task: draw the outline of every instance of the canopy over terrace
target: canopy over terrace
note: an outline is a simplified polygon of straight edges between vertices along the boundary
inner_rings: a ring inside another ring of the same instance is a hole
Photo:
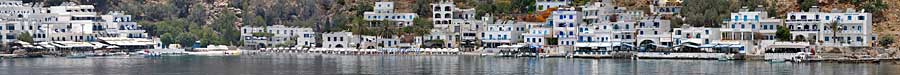
[[[612,49],[612,47],[620,46],[623,44],[617,43],[601,42],[599,43],[576,43],[575,46],[578,49],[575,51],[607,51]]]
[[[102,37],[100,38],[100,43],[106,43],[112,45],[112,47],[118,48],[131,50],[136,49],[148,49],[152,47],[154,45],[159,44],[149,39],[141,38],[130,38],[106,37]]]
[[[52,46],[58,49],[63,50],[91,50],[95,49],[95,45],[88,42],[83,42],[65,41],[53,41],[55,42],[50,42],[46,45]]]
[[[26,42],[22,41],[16,41],[18,42],[14,42],[19,45],[19,48],[26,49],[45,49],[45,48],[40,46],[36,46],[31,43]]]
[[[523,44],[517,44],[513,45],[501,45],[497,47],[502,50],[499,51],[503,52],[506,52],[519,51],[520,48],[523,48],[527,46]]]

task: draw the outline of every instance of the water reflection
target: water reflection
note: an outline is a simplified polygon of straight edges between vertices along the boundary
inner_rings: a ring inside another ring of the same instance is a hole
[[[52,58],[6,59],[0,60],[0,75],[28,75],[61,74],[65,75],[76,74],[92,74],[109,75],[135,74],[144,75],[148,74],[179,75],[270,75],[321,75],[348,74],[419,75],[423,74],[448,75],[481,75],[485,74],[542,75],[670,75],[674,74],[679,75],[874,75],[883,75],[900,74],[895,70],[900,69],[900,65],[894,63],[874,64],[842,63],[773,63],[758,61],[727,61],[705,60],[635,60],[613,59],[581,59],[559,58],[528,58],[465,56],[413,56],[371,55],[311,55],[277,54],[275,55],[257,55],[218,57],[193,56],[154,58],[131,57],[115,58],[88,58],[84,59]]]

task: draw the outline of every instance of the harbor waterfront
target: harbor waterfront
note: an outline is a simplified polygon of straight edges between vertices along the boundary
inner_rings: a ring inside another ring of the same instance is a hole
[[[657,75],[662,74],[685,75],[701,75],[705,74],[728,75],[815,75],[824,74],[847,75],[895,75],[900,73],[894,70],[900,69],[900,63],[896,62],[868,63],[832,63],[826,62],[804,63],[795,63],[789,62],[777,63],[762,61],[733,61],[699,60],[643,59],[639,60],[621,59],[554,58],[522,57],[499,57],[464,55],[341,55],[306,53],[260,53],[235,56],[179,56],[151,58],[132,56],[92,57],[84,58],[36,58],[4,59],[0,60],[0,74],[7,75],[69,75],[92,74],[129,75],[133,74],[148,75],[243,75],[249,74],[266,75],[323,75],[346,74],[372,74],[395,75],[426,74],[451,75],[511,74],[522,75],[538,74],[547,75]]]

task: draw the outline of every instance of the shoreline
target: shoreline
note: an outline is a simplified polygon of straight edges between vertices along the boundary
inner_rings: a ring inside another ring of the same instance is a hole
[[[844,58],[827,58],[805,59],[786,59],[782,60],[772,59],[755,59],[731,58],[723,59],[718,56],[728,55],[724,53],[673,53],[653,52],[628,52],[618,53],[596,54],[587,54],[583,53],[579,54],[559,54],[541,53],[537,54],[531,53],[508,54],[475,52],[379,52],[363,52],[341,51],[334,52],[324,51],[311,51],[289,50],[280,51],[280,50],[269,51],[263,50],[245,50],[238,55],[277,54],[306,54],[329,55],[384,55],[407,56],[469,56],[492,57],[526,57],[549,58],[567,58],[590,59],[631,59],[635,60],[650,59],[660,59],[683,60],[709,60],[732,61],[762,61],[785,62],[797,62],[801,63],[814,62],[826,62],[849,63],[868,63],[891,62],[900,61],[900,57],[878,58],[862,58],[858,59]],[[24,57],[23,55],[11,54],[0,54],[0,58],[5,59],[28,58],[48,58],[46,57]],[[92,57],[109,57],[107,56],[89,56]],[[112,56],[126,56],[124,55],[109,55]],[[770,54],[776,54],[775,52]]]
[[[494,53],[470,52],[460,52],[452,54],[415,54],[411,53],[407,54],[345,54],[325,53],[303,52],[293,52],[288,54],[308,54],[331,55],[381,55],[404,56],[469,56],[492,57],[514,57],[512,58],[524,57],[533,58],[531,57],[542,58],[566,58],[589,59],[635,59],[635,58],[619,56],[607,55],[574,55],[560,54],[552,55],[548,54],[532,55],[534,54],[529,55],[525,54],[519,55],[505,55]],[[638,55],[636,60],[649,59],[656,60],[656,59],[679,60],[708,60],[731,61],[759,61],[782,62],[809,63],[820,62],[825,62],[848,63],[868,63],[891,62],[900,61],[900,58],[896,57],[892,58],[876,58],[854,59],[836,59],[826,58],[814,59],[792,60],[786,60],[778,61],[774,59],[741,59],[733,58],[724,60],[719,58],[711,57],[697,57],[675,56],[648,56]],[[635,54],[648,53],[661,53],[659,52],[638,52]],[[723,53],[704,53],[707,54],[725,54]],[[282,52],[267,52],[270,53],[284,53]],[[678,52],[673,54],[679,54]]]

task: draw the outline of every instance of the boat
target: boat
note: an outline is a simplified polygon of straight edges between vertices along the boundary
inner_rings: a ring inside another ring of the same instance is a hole
[[[82,54],[74,54],[66,56],[66,58],[85,58],[89,56]]]
[[[774,60],[769,60],[769,63],[783,63],[787,61],[784,59],[772,59]]]
[[[227,56],[240,55],[242,51],[236,48],[222,45],[209,45],[205,48],[195,48],[189,51],[185,52],[186,54],[190,55],[209,56]]]

